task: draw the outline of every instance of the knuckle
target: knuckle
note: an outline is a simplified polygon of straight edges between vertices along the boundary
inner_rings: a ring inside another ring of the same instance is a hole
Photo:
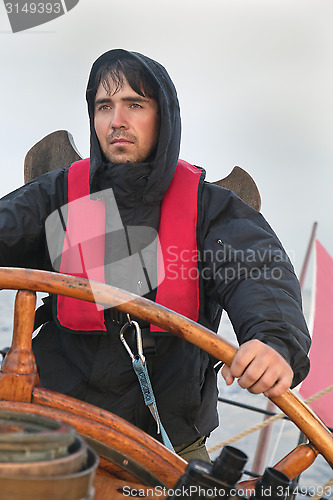
[[[241,365],[237,362],[236,362],[232,364],[230,368],[230,374],[234,377],[236,378],[241,376],[243,371]]]
[[[248,391],[252,394],[257,394],[255,395],[262,393],[260,392],[264,392],[263,391],[260,385],[257,384],[253,386],[248,388]]]
[[[254,372],[249,370],[249,373],[246,374],[246,378],[248,383],[251,385],[253,385],[258,379],[258,375]]]

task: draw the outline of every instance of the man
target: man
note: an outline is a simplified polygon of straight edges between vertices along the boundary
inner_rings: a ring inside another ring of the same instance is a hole
[[[230,368],[224,366],[221,372],[228,385],[238,378],[239,385],[254,393],[262,392],[271,397],[280,395],[305,377],[309,368],[307,353],[310,341],[302,311],[299,286],[291,264],[274,233],[262,216],[229,191],[205,182],[203,170],[178,160],[180,140],[180,115],[176,91],[165,68],[141,54],[114,49],[102,55],[93,65],[87,88],[87,97],[91,135],[90,160],[74,163],[70,168],[45,174],[2,199],[0,205],[0,265],[54,269],[118,285],[125,281],[129,289],[167,306],[216,331],[223,307],[227,310],[241,346]],[[93,310],[77,301],[54,297],[45,301],[43,326],[33,343],[42,385],[86,401],[116,413],[156,437],[156,423],[144,403],[140,387],[129,357],[118,334],[128,319],[114,310]],[[217,393],[214,361],[198,348],[141,321],[145,356],[161,420],[177,452],[185,458],[208,458],[204,443],[206,437],[217,425]],[[67,244],[75,238],[84,264],[89,260],[84,254],[86,246],[91,249],[90,269],[74,269],[78,259]],[[161,266],[155,237],[158,232],[165,279],[160,279]],[[85,200],[76,213],[73,207],[81,199]],[[155,254],[145,254],[147,248],[155,248]],[[135,339],[128,338],[129,343],[134,350]]]

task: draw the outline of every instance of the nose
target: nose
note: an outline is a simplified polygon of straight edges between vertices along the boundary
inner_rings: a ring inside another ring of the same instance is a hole
[[[111,122],[110,124],[111,128],[115,129],[124,128],[128,128],[128,127],[125,110],[121,107],[117,106],[115,106],[113,110]]]

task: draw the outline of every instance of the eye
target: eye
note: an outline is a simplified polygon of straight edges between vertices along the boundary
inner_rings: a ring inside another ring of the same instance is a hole
[[[112,109],[111,104],[105,103],[96,103],[96,104],[95,108],[96,112],[105,111],[110,111],[108,110]]]
[[[136,109],[142,109],[142,106],[140,104],[136,103],[132,103],[130,107]]]

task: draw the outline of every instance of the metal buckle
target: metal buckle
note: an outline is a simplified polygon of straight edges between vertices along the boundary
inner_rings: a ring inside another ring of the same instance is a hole
[[[145,358],[143,353],[143,349],[141,331],[139,324],[135,321],[131,320],[130,316],[127,313],[128,322],[121,328],[120,333],[120,339],[126,349],[132,360],[133,361],[135,360],[137,356],[139,357],[143,363],[145,362]],[[124,333],[129,327],[133,327],[133,325],[136,331],[137,348],[138,354],[135,356],[129,346],[124,337]]]

